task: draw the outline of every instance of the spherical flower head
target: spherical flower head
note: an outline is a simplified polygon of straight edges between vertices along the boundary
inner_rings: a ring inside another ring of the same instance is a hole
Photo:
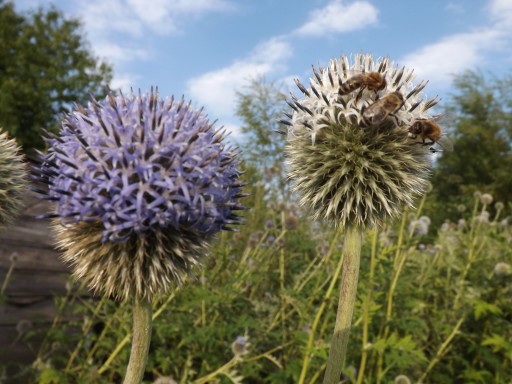
[[[485,193],[480,196],[480,202],[484,205],[490,205],[492,203],[493,199],[492,195],[488,193]]]
[[[508,276],[512,273],[512,268],[510,264],[503,262],[499,262],[495,265],[494,270],[494,274],[499,277]]]
[[[424,215],[418,218],[419,221],[423,221],[427,226],[431,224],[431,219],[427,216]]]
[[[200,264],[206,253],[210,242],[217,232],[240,222],[235,212],[242,208],[236,199],[241,198],[237,154],[223,145],[223,134],[216,131],[201,110],[195,110],[183,100],[161,99],[156,91],[143,95],[115,96],[110,92],[104,101],[91,100],[86,107],[77,106],[75,110],[64,117],[59,135],[52,135],[47,140],[49,147],[47,154],[41,155],[42,161],[38,177],[49,185],[48,198],[56,203],[55,214],[58,245],[64,252],[63,259],[73,265],[75,276],[85,279],[94,290],[123,299],[131,297],[148,298],[155,294],[165,292],[176,283],[180,283],[193,266]]]
[[[396,384],[411,384],[411,382],[409,378],[405,375],[402,375],[402,374],[395,377],[394,382]]]
[[[231,345],[231,347],[232,351],[235,356],[241,356],[247,353],[248,352],[248,348],[250,344],[247,337],[245,336],[238,336],[235,340]]]
[[[26,166],[20,153],[20,149],[14,139],[9,139],[6,133],[0,129],[0,228],[11,224],[20,212],[23,207],[23,198],[27,188]]]
[[[151,384],[178,384],[174,379],[168,376],[162,376],[158,378]]]
[[[325,219],[341,227],[354,226],[362,228],[380,226],[388,219],[399,215],[404,206],[413,207],[416,196],[424,193],[428,186],[427,180],[431,166],[430,147],[417,136],[411,136],[411,127],[418,122],[432,121],[433,117],[428,114],[428,110],[437,103],[436,99],[424,100],[421,92],[427,83],[413,84],[413,70],[404,68],[399,69],[385,57],[374,61],[370,54],[357,54],[351,64],[346,56],[330,61],[327,68],[312,69],[314,74],[307,88],[297,80],[297,84],[303,96],[300,100],[292,95],[288,103],[293,110],[280,122],[288,127],[286,151],[289,177],[296,192],[301,195],[301,204],[310,207],[316,219]],[[383,81],[377,86],[367,85],[360,77],[371,73],[377,73]]]
[[[413,235],[423,236],[421,235],[427,235],[428,233],[429,228],[429,224],[427,221],[419,219],[419,220],[412,221],[409,225],[408,230],[410,233],[411,231]]]

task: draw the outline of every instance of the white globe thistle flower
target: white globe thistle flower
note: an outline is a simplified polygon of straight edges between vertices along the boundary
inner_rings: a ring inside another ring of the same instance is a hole
[[[151,384],[178,384],[175,380],[168,376],[162,376],[158,378]]]
[[[396,384],[411,384],[411,382],[409,378],[405,375],[402,374],[395,377],[394,382]]]
[[[398,217],[404,207],[413,207],[415,198],[425,193],[431,164],[430,154],[431,146],[424,127],[428,124],[435,124],[428,110],[437,103],[437,99],[424,100],[422,92],[427,82],[413,83],[413,69],[396,67],[387,57],[375,60],[368,54],[355,54],[351,62],[345,55],[330,61],[326,68],[313,68],[313,75],[307,88],[298,79],[296,83],[303,96],[299,99],[292,95],[288,103],[291,109],[280,122],[287,127],[285,151],[288,165],[288,176],[293,184],[293,188],[300,196],[300,203],[310,209],[316,219],[326,220],[345,232],[342,283],[334,333],[323,382],[338,382],[347,349],[349,332],[338,332],[350,328],[355,300],[360,259],[362,229],[382,226],[387,219]]]
[[[480,202],[484,205],[490,205],[492,203],[493,199],[492,195],[488,193],[485,193],[480,196]]]
[[[427,216],[424,215],[418,218],[419,221],[422,221],[428,225],[432,224],[431,223],[431,219]]]
[[[331,221],[342,228],[352,226],[363,228],[382,225],[386,219],[398,216],[404,206],[413,207],[414,199],[425,192],[431,164],[428,146],[411,138],[410,129],[415,122],[433,119],[428,110],[438,102],[434,99],[424,100],[422,91],[427,82],[413,83],[413,69],[397,68],[387,57],[374,61],[370,54],[356,54],[351,63],[345,55],[330,61],[327,68],[314,69],[309,88],[297,81],[297,86],[304,95],[300,100],[293,96],[288,103],[293,110],[280,122],[288,127],[286,152],[290,178],[296,191],[301,195],[301,203],[312,210],[316,218]],[[363,85],[349,92],[352,79],[362,74],[378,74],[384,83],[374,87]]]
[[[496,264],[494,268],[494,274],[501,277],[510,275],[512,271],[512,268],[510,264],[504,262],[500,262]]]
[[[424,220],[419,219],[419,220],[412,221],[409,225],[408,232],[411,233],[416,236],[427,235],[428,233],[429,228],[429,224]]]

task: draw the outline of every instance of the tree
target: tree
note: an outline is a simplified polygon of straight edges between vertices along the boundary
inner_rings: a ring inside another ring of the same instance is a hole
[[[112,75],[112,69],[108,64],[101,62],[90,53],[86,42],[81,33],[81,23],[76,19],[66,19],[62,13],[53,7],[46,10],[40,9],[31,14],[23,15],[16,12],[12,3],[0,0],[0,126],[9,132],[28,153],[44,147],[44,142],[41,137],[42,129],[53,130],[57,127],[60,113],[65,112],[73,102],[86,103],[89,93],[98,96],[103,95]]]
[[[446,152],[438,159],[433,177],[435,205],[444,210],[449,206],[454,206],[459,203],[468,203],[476,190],[493,194],[495,201],[511,201],[512,179],[509,174],[512,167],[511,139],[512,135],[512,76],[506,76],[502,78],[488,77],[479,72],[468,71],[455,78],[454,85],[456,91],[446,113],[454,125],[446,127],[454,142],[454,152]]]
[[[284,170],[284,152],[285,138],[275,131],[282,131],[283,127],[278,122],[286,106],[286,95],[280,91],[279,86],[262,78],[258,78],[251,81],[244,92],[239,92],[236,113],[242,120],[242,131],[244,135],[244,159],[249,166],[258,170],[260,180],[264,179],[267,185],[271,188],[271,192],[277,192],[281,199],[286,198],[288,189]]]

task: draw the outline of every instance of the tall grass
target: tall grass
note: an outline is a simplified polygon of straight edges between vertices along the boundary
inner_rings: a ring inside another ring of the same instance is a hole
[[[291,205],[268,204],[263,186],[254,186],[247,221],[239,233],[221,234],[204,271],[168,296],[154,301],[154,329],[145,382],[175,383],[320,383],[324,373],[337,305],[336,293],[341,269],[341,234],[318,223],[310,223],[299,209]],[[365,232],[358,293],[347,360],[342,379],[345,383],[391,383],[408,377],[412,383],[512,383],[512,275],[504,263],[512,264],[512,227],[502,216],[501,209],[485,206],[476,200],[459,223],[445,223],[439,230],[419,231],[418,222],[427,212],[406,212],[400,221],[381,230]],[[32,366],[24,368],[35,383],[115,383],[122,379],[129,355],[130,325],[129,306],[119,307],[109,300],[79,299],[80,287],[74,287],[67,296],[57,298],[59,311],[51,328],[45,330],[45,339]],[[60,315],[69,306],[78,304],[79,320],[64,324]],[[246,353],[233,353],[232,344],[239,336],[244,336],[248,342]],[[38,331],[30,331],[23,335],[23,342],[31,343]]]

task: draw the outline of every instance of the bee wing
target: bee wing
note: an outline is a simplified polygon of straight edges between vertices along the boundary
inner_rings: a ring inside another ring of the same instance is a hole
[[[453,151],[453,143],[449,137],[445,136],[441,136],[441,137],[437,142],[444,150],[449,152]]]

